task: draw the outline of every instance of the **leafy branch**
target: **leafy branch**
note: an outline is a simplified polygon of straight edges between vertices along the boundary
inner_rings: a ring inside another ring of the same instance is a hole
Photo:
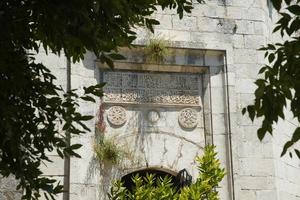
[[[299,35],[300,25],[300,6],[298,1],[285,0],[286,7],[282,9],[282,0],[272,0],[272,2],[281,17],[276,24],[273,32],[280,32],[281,36],[287,39],[283,42],[273,44],[269,44],[265,47],[261,48],[260,50],[265,51],[265,57],[269,63],[261,68],[259,73],[263,76],[254,83],[258,86],[255,92],[255,100],[254,104],[250,105],[243,109],[242,113],[245,114],[247,112],[252,121],[256,118],[263,118],[261,126],[257,131],[258,137],[261,141],[265,137],[266,133],[273,134],[273,125],[277,123],[279,119],[285,119],[285,109],[289,108],[295,118],[300,122],[300,70],[299,66],[300,60],[300,39]],[[285,155],[289,148],[299,141],[300,137],[300,127],[296,127],[290,140],[285,143],[281,156]],[[300,150],[294,149],[295,154],[300,158]]]

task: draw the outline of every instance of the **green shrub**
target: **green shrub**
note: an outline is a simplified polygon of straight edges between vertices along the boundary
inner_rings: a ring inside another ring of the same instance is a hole
[[[189,186],[187,186],[178,191],[172,183],[171,177],[161,178],[156,178],[153,174],[149,174],[145,177],[133,176],[134,189],[130,191],[124,187],[122,181],[116,181],[111,189],[109,196],[109,200],[154,200],[152,199],[161,200],[218,200],[219,198],[217,190],[216,190],[219,186],[219,184],[225,175],[225,170],[221,168],[220,161],[216,157],[215,147],[210,145],[205,147],[204,154],[202,157],[197,157],[196,159],[198,166],[199,175],[195,183]]]
[[[165,58],[169,52],[168,48],[167,47],[169,44],[170,43],[166,40],[162,38],[156,37],[158,38],[154,38],[150,39],[148,43],[145,48],[146,60],[149,62],[159,63],[163,63],[165,60]]]
[[[109,139],[104,139],[104,140],[95,145],[95,151],[96,155],[100,162],[101,161],[109,161],[113,163],[114,164],[118,164],[120,161],[124,153],[123,150],[116,145],[113,140]]]
[[[215,147],[210,145],[205,147],[204,154],[202,157],[197,157],[196,160],[198,164],[198,168],[199,174],[197,179],[195,183],[188,187],[183,188],[180,195],[180,200],[187,200],[185,199],[194,200],[219,200],[217,188],[219,187],[219,183],[221,182],[225,175],[225,170],[221,166],[220,161],[216,158],[217,154],[215,151]]]

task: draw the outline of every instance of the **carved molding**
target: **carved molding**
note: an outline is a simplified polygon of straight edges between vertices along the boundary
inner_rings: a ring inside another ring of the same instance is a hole
[[[111,107],[108,111],[108,113],[107,118],[110,123],[114,125],[119,126],[123,125],[127,120],[126,115],[126,111],[123,107],[119,106],[115,106]]]
[[[185,108],[187,109],[183,109],[179,114],[178,121],[180,125],[184,128],[191,129],[196,127],[198,123],[198,113],[195,109],[189,108]]]

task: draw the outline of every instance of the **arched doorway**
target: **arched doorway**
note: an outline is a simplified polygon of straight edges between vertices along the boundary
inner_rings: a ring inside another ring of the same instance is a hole
[[[122,177],[121,180],[124,184],[124,188],[125,187],[130,191],[132,191],[134,187],[134,184],[131,178],[137,175],[141,177],[145,177],[148,174],[152,174],[156,177],[154,178],[163,178],[170,177],[172,183],[176,189],[180,189],[180,188],[191,184],[192,182],[192,177],[186,170],[186,169],[181,170],[177,173],[178,172],[173,172],[165,170],[153,168],[145,168],[147,169],[143,169],[132,172]]]

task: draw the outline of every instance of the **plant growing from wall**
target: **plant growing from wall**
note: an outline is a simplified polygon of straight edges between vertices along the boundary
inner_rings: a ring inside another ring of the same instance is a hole
[[[95,149],[96,157],[97,157],[99,161],[110,161],[113,165],[119,164],[119,163],[126,153],[124,150],[117,146],[113,140],[111,139],[104,139],[95,145]]]
[[[161,37],[157,37],[149,40],[148,44],[145,47],[146,62],[155,63],[159,64],[164,62],[165,61],[165,57],[168,55],[169,51],[168,47],[169,45],[169,41]]]
[[[145,177],[133,176],[134,189],[131,191],[124,187],[122,182],[116,181],[111,189],[110,194],[108,194],[110,200],[115,200],[113,199],[123,200],[127,199],[132,200],[140,199],[147,200],[157,199],[164,200],[218,200],[219,198],[218,191],[216,190],[219,186],[219,184],[225,175],[225,170],[221,166],[220,161],[216,157],[215,146],[207,145],[204,150],[204,155],[201,157],[197,157],[196,159],[198,166],[199,175],[195,183],[189,186],[183,187],[180,191],[176,190],[176,186],[171,182],[171,177],[161,178],[156,178],[153,174],[149,174]]]

